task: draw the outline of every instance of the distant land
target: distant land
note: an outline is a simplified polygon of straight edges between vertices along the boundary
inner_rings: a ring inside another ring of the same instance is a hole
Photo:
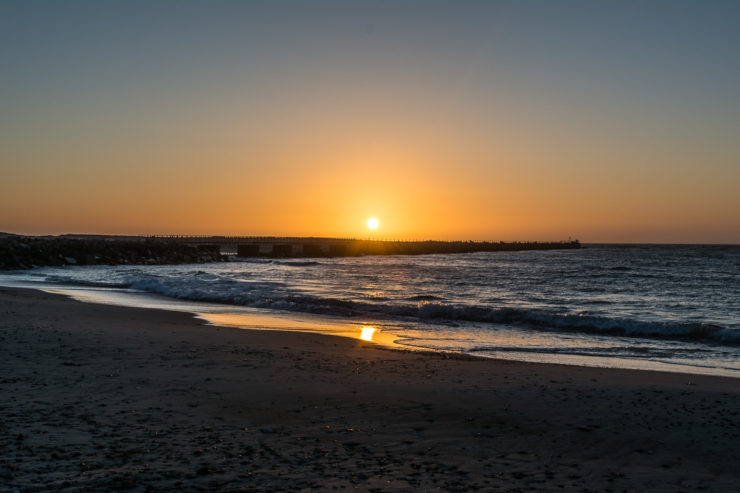
[[[229,256],[246,257],[333,257],[340,256],[444,254],[501,251],[572,249],[581,247],[579,240],[555,242],[492,242],[470,241],[395,241],[360,239],[303,237],[177,236],[130,236],[69,234],[57,236],[23,236],[10,233],[0,233],[0,270],[26,269],[38,266],[139,264],[144,265],[213,262],[227,260]]]

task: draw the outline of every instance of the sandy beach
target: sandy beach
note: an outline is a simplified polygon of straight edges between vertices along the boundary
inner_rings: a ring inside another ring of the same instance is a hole
[[[361,340],[304,333],[245,330],[210,326],[188,314],[80,303],[61,296],[28,290],[0,288],[0,491],[301,491],[737,491],[740,480],[740,379],[498,361],[385,349]]]

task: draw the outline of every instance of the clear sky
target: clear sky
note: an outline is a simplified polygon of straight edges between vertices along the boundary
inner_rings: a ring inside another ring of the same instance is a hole
[[[542,240],[576,238],[586,242],[643,242],[740,243],[740,1],[626,1],[294,1],[0,1],[0,231],[33,234],[59,233],[308,235],[428,239]],[[368,217],[378,217],[381,226],[372,233],[365,227]]]

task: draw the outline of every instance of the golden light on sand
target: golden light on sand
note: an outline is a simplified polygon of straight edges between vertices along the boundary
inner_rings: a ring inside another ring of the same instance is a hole
[[[361,333],[360,338],[363,340],[371,342],[374,334],[377,330],[373,327],[366,326],[368,327],[362,327],[361,329]]]
[[[378,228],[379,224],[379,222],[377,218],[373,217],[367,220],[367,226],[369,229],[374,230]]]

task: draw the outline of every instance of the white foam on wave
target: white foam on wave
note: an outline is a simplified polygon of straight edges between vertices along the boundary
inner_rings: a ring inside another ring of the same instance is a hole
[[[465,305],[445,303],[427,295],[410,296],[405,299],[421,299],[416,303],[402,302],[385,299],[351,300],[296,292],[282,283],[260,280],[234,280],[203,271],[195,271],[184,277],[162,277],[141,272],[132,272],[121,279],[104,282],[81,280],[66,276],[49,276],[48,281],[95,287],[123,287],[185,300],[227,303],[240,306],[329,315],[400,317],[442,322],[464,321],[514,325],[545,330],[567,331],[669,339],[710,341],[722,344],[740,345],[740,331],[730,328],[708,323],[641,320],[599,316],[582,313],[565,313],[524,308]]]

